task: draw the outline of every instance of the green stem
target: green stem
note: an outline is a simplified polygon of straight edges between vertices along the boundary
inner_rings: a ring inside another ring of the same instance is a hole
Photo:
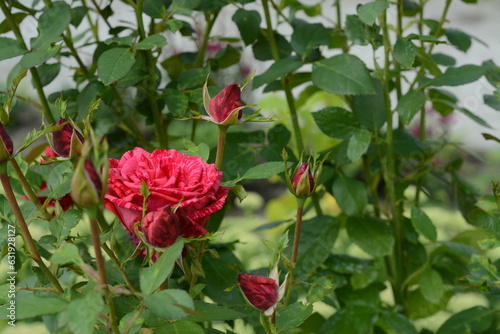
[[[102,243],[102,248],[110,258],[120,273],[130,291],[135,294],[137,291],[133,285],[125,271],[123,269],[118,259],[112,249],[110,249],[108,245],[106,243]]]
[[[279,53],[276,42],[273,29],[272,28],[272,23],[270,15],[268,0],[262,0],[266,23],[266,33],[267,31],[266,37],[268,41],[272,55],[274,60],[280,60]]]
[[[336,15],[337,21],[337,28],[340,32],[342,29],[342,18],[341,3],[340,5],[341,0],[335,0]],[[349,47],[347,43],[347,39],[346,39],[342,41],[342,45],[341,45],[343,53],[348,53],[349,51]]]
[[[288,75],[281,78],[282,83],[285,94],[291,117],[293,130],[297,148],[299,155],[303,153],[304,147],[302,136],[300,128],[298,121],[298,115],[295,104],[295,100],[292,92],[290,80],[290,76]],[[273,57],[276,62],[280,59],[278,50],[274,34],[272,27],[272,23],[270,15],[269,6],[268,0],[262,0],[267,28],[267,38],[271,51]]]
[[[323,212],[320,203],[320,197],[319,197],[317,192],[314,192],[311,196],[311,197],[316,213],[317,216],[322,216],[323,214]]]
[[[400,64],[396,61],[394,61],[395,84],[397,99],[399,101],[402,95],[401,78],[401,68]],[[402,38],[402,28],[403,6],[403,0],[398,0],[397,5],[397,16],[396,37],[398,40]],[[402,129],[404,128],[404,124],[399,116],[398,128]]]
[[[446,21],[446,18],[450,7],[453,0],[446,0],[445,6],[443,10],[443,12],[437,27],[436,30],[435,35],[437,38],[441,34],[443,26]],[[427,54],[431,54],[433,49],[435,45],[433,42],[430,46],[428,51]]]
[[[90,11],[87,10],[85,16],[86,18],[93,36],[94,36],[95,41],[98,42],[99,39],[97,25],[97,20],[95,25],[94,23],[94,21],[91,17],[89,13]],[[83,7],[88,8],[88,6],[86,2],[86,0],[81,0],[82,2]],[[100,13],[100,9],[98,8],[96,8],[97,12]]]
[[[284,300],[285,306],[289,304],[292,292],[292,288],[295,274],[295,268],[298,257],[300,238],[301,232],[303,211],[305,202],[305,199],[301,198],[297,198],[297,204],[296,223],[294,237],[294,241],[292,251],[291,263],[292,263],[288,277],[285,290],[286,291],[285,302]]]
[[[299,246],[301,229],[302,223],[303,210],[304,204],[304,200],[302,199],[298,199],[297,203],[297,216],[295,232],[294,237],[294,241],[291,260],[294,265],[297,262]]]
[[[275,333],[276,331],[276,312],[273,312],[273,313],[269,318],[271,333]]]
[[[151,50],[144,50],[143,53],[145,57],[145,61],[149,76],[146,79],[146,90],[149,103],[153,115],[155,126],[155,131],[157,139],[161,148],[168,148],[168,138],[163,116],[158,106],[156,90],[156,76],[157,78],[155,63],[154,59],[153,59]],[[140,40],[144,40],[146,37],[146,32],[145,30],[142,16],[143,12],[143,0],[138,0],[134,6],[140,38]]]
[[[373,201],[375,215],[376,217],[380,217],[381,213],[380,206],[379,208],[380,203],[378,194],[377,190],[378,182],[373,178],[373,174],[370,172],[369,163],[368,159],[366,155],[363,155],[362,159],[363,161],[363,172],[369,186],[369,188]]]
[[[108,307],[109,316],[109,320],[113,333],[120,334],[116,321],[117,319],[115,311],[114,305],[111,294],[108,284],[106,274],[105,264],[103,256],[101,250],[101,245],[99,233],[99,229],[96,217],[94,210],[97,210],[92,208],[89,212],[90,217],[90,221],[91,235],[93,246],[94,244],[95,257],[97,264],[100,285],[102,285],[105,300]]]
[[[226,140],[226,135],[228,128],[228,126],[219,125],[218,127],[219,129],[218,140],[216,158],[215,164],[216,168],[220,171],[221,170],[224,152]]]
[[[394,297],[397,304],[404,306],[404,302],[400,288],[401,286],[401,280],[404,276],[403,271],[403,232],[400,211],[397,201],[394,185],[396,176],[395,165],[395,156],[393,150],[393,123],[392,121],[393,115],[390,102],[390,90],[389,85],[390,77],[390,64],[389,55],[391,46],[386,18],[386,13],[385,11],[378,17],[383,31],[383,39],[385,51],[385,55],[383,73],[382,77],[383,81],[384,98],[386,109],[386,120],[387,124],[386,141],[386,159],[382,166],[384,167],[383,172],[384,182],[385,180],[387,193],[390,203],[392,216],[391,220],[396,239],[393,255],[395,258],[395,264],[393,288]]]
[[[17,221],[18,225],[21,230],[21,234],[25,243],[28,247],[30,252],[33,259],[38,265],[45,275],[49,280],[59,294],[63,293],[64,291],[60,284],[58,280],[47,267],[43,261],[38,250],[23,216],[12,189],[10,181],[6,173],[2,171],[0,175],[1,182],[5,192],[5,194]],[[2,168],[6,168],[5,164]]]
[[[210,34],[216,20],[219,14],[219,10],[215,11],[212,17],[210,17],[209,13],[205,13],[206,25],[205,31],[204,31],[202,44],[198,52],[196,59],[194,63],[194,68],[201,67],[205,58],[206,52],[210,38]]]
[[[53,217],[47,210],[40,202],[33,189],[22,172],[16,160],[12,158],[10,161],[15,173],[20,181],[24,191],[26,195],[44,217],[45,219],[50,221]]]
[[[452,2],[452,0],[446,0],[445,6],[442,14],[440,20],[436,29],[435,35],[436,39],[442,31],[443,26],[446,21],[446,17],[447,15]],[[425,67],[421,65],[421,66],[415,78],[410,85],[409,91],[410,90],[412,90],[414,86],[418,83],[421,77],[425,72]],[[427,51],[423,50],[427,54],[431,54],[435,44],[432,43]],[[421,1],[421,21],[423,17],[423,4]],[[420,35],[421,34],[421,30],[419,30]],[[423,41],[421,47],[423,48]]]
[[[301,132],[298,120],[298,114],[295,105],[295,100],[292,93],[290,81],[290,76],[288,75],[282,78],[282,82],[286,97],[291,117],[294,134],[295,139],[297,148],[299,155],[303,153],[304,149],[304,146]]]
[[[136,293],[137,291],[133,285],[125,271],[124,271],[120,262],[115,253],[106,243],[102,243],[101,247],[106,253],[110,258],[120,273],[127,286],[131,292]],[[96,218],[98,225],[100,234],[108,232],[110,228],[105,219],[103,214],[101,210],[96,210]]]
[[[205,246],[205,240],[203,240],[199,242],[198,249],[196,257],[194,261],[198,261],[199,264],[202,265],[201,264],[205,251],[204,252]],[[189,292],[191,292],[196,285],[197,283],[197,279],[199,275],[198,272],[190,271],[192,275],[190,283]]]
[[[98,5],[96,1],[95,0],[91,0],[91,1],[96,9],[96,10],[101,18],[102,18],[110,30],[112,27],[101,9]]]
[[[50,110],[50,107],[43,91],[43,87],[36,67],[31,67],[30,71],[42,108],[44,116],[50,124],[54,124],[56,122]],[[28,49],[25,43],[17,23],[14,18],[11,10],[7,6],[4,0],[0,0],[0,7],[7,20],[8,24],[11,28],[15,35],[18,42],[24,49]]]

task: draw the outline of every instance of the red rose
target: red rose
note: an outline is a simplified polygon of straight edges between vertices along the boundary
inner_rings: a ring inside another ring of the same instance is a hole
[[[145,185],[149,194],[146,203],[146,213],[159,211],[168,205],[173,208],[178,207],[175,213],[187,217],[198,226],[202,227],[210,215],[222,208],[230,188],[220,186],[222,173],[217,170],[214,165],[203,162],[201,158],[188,156],[175,150],[157,150],[149,153],[139,147],[125,153],[120,160],[114,159],[109,159],[110,164],[108,186],[104,202],[105,206],[116,215],[130,234],[134,235],[133,227],[134,223],[141,220],[142,216],[144,196],[141,192]]]

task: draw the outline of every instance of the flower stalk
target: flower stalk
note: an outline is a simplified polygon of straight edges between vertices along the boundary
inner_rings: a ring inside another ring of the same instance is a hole
[[[295,269],[298,258],[300,238],[301,232],[303,212],[305,202],[305,198],[296,197],[297,201],[296,226],[295,227],[294,240],[293,244],[291,262],[291,267],[289,271],[289,276],[287,281],[285,290],[286,292],[286,296],[284,301],[286,306],[289,304],[292,292],[291,286],[293,286],[293,282],[295,278]]]
[[[104,260],[101,249],[101,244],[98,225],[95,211],[97,210],[97,206],[93,208],[88,210],[90,218],[90,225],[92,242],[94,246],[95,257],[97,264],[99,279],[99,283],[102,287],[106,304],[107,304],[109,315],[109,321],[111,326],[112,332],[117,334],[120,333],[116,320],[117,319],[111,292],[108,285]]]
[[[223,157],[225,148],[227,129],[228,131],[228,126],[220,125],[218,127],[219,130],[218,135],[218,141],[217,148],[215,165],[218,170],[220,171],[222,166]]]

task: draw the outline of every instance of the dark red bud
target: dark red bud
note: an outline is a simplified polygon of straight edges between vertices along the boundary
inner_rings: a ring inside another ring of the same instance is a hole
[[[242,106],[240,97],[241,95],[241,91],[237,84],[233,82],[233,84],[228,85],[223,89],[214,97],[210,100],[209,107],[209,112],[212,117],[218,123],[222,124],[226,122],[231,117],[233,112],[238,108]],[[242,111],[239,109],[237,119],[240,119],[242,116]],[[227,125],[233,125],[231,124],[224,124]],[[236,120],[233,121],[236,123]]]
[[[91,160],[87,159],[84,162],[81,158],[75,169],[71,185],[71,196],[74,202],[83,207],[90,207],[99,204],[101,200],[102,183],[98,174]]]
[[[176,241],[179,235],[179,219],[177,215],[171,211],[171,206],[167,206],[162,210],[148,213],[142,221],[142,229],[147,241],[153,246],[163,248],[168,247]]]
[[[83,137],[68,121],[63,118],[60,118],[56,125],[64,125],[61,129],[53,132],[53,149],[59,156],[64,157],[73,157],[81,155],[81,148],[84,141]]]
[[[85,164],[85,170],[88,176],[92,182],[100,198],[100,196],[102,191],[103,185],[102,187],[102,182],[91,160],[90,159],[86,159]]]
[[[0,162],[4,162],[9,160],[13,152],[13,143],[2,123],[0,121],[0,136],[3,143],[2,147],[0,149]]]
[[[169,246],[174,243],[179,236],[186,238],[197,238],[207,234],[208,232],[201,226],[192,221],[191,219],[181,214],[172,212],[171,206],[167,205],[160,211],[151,212],[147,214],[142,221],[142,229],[147,241],[154,246],[164,248]]]
[[[300,197],[306,197],[311,195],[314,189],[315,184],[313,176],[309,168],[309,164],[307,162],[303,162],[296,172],[291,181],[296,195]]]
[[[278,300],[278,286],[275,280],[268,277],[246,274],[238,274],[238,281],[241,289],[249,303],[257,309],[264,311],[276,304]]]

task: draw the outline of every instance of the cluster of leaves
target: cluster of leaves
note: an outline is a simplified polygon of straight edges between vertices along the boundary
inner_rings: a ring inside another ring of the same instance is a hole
[[[341,0],[336,0],[337,23],[309,23],[323,16],[321,5],[304,5],[299,0],[282,1],[262,0],[257,11],[253,1],[148,0],[122,1],[123,10],[135,13],[135,21],[116,20],[115,3],[103,6],[93,0],[91,7],[86,1],[33,3],[31,8],[17,1],[0,1],[6,19],[0,25],[0,60],[17,57],[17,64],[10,71],[0,113],[2,123],[15,116],[15,92],[20,80],[30,71],[45,121],[53,125],[61,112],[80,125],[88,116],[97,136],[109,138],[111,156],[120,156],[128,147],[175,148],[213,162],[216,127],[185,118],[203,111],[202,87],[209,73],[208,88],[212,96],[225,84],[219,79],[235,68],[245,73],[241,52],[250,49],[257,61],[272,61],[268,69],[253,78],[253,89],[263,88],[264,93],[284,91],[291,120],[258,128],[246,125],[229,130],[222,168],[226,182],[243,199],[242,181],[272,177],[284,171],[281,154],[285,149],[293,162],[299,161],[305,145],[315,147],[318,134],[307,134],[300,126],[301,116],[307,117],[306,101],[322,96],[323,108],[311,114],[321,134],[322,156],[328,154],[317,190],[306,210],[311,217],[303,222],[291,302],[279,304],[275,325],[279,332],[310,333],[418,333],[412,321],[425,318],[447,308],[450,297],[473,288],[488,295],[492,308],[474,306],[451,316],[436,332],[440,334],[465,332],[494,333],[499,330],[495,308],[500,264],[490,262],[484,252],[499,245],[498,185],[493,196],[482,197],[459,173],[466,153],[445,138],[426,137],[426,109],[431,108],[444,117],[457,112],[488,128],[488,123],[463,106],[450,87],[465,85],[485,76],[495,93],[484,95],[484,104],[500,111],[500,69],[492,61],[456,66],[456,60],[448,54],[433,52],[436,44],[446,44],[466,53],[474,38],[445,20],[451,1],[447,0],[440,21],[427,19],[426,1],[398,0],[396,4],[378,0],[357,7],[357,13],[341,17]],[[121,332],[134,333],[143,328],[154,328],[157,333],[219,333],[212,324],[231,333],[241,326],[237,319],[261,332],[259,312],[247,306],[236,286],[236,273],[248,271],[234,253],[234,244],[210,244],[201,258],[191,249],[181,268],[175,265],[185,244],[181,241],[169,247],[154,265],[144,268],[140,258],[131,259],[133,245],[117,220],[100,238],[114,253],[105,264]],[[17,320],[32,319],[42,321],[50,332],[90,333],[107,331],[106,306],[95,281],[94,256],[89,252],[90,240],[82,211],[72,208],[49,221],[41,218],[32,202],[25,202],[21,209],[31,228],[46,232],[36,240],[41,255],[67,289],[59,296],[38,267],[32,267],[22,247],[16,251],[16,270],[24,279],[16,296]],[[50,126],[27,137],[22,149],[32,148],[25,159],[15,157],[23,173],[35,188],[45,181],[48,188],[41,194],[57,200],[69,192],[73,168],[70,162],[53,161],[51,165],[31,163],[42,151],[31,143],[51,130]],[[426,213],[426,205],[445,205],[437,200],[443,188],[455,200],[466,221],[481,228],[438,241],[436,223]],[[210,36],[221,11],[231,11],[240,36]],[[64,73],[71,73],[73,86],[44,96],[45,87]],[[1,221],[16,225],[11,208],[4,196],[0,196]],[[36,20],[38,35],[26,44],[19,28]],[[342,211],[335,217],[323,213],[321,206],[332,195]],[[211,218],[206,227],[211,232],[216,232],[230,204]],[[321,301],[337,311],[328,318],[313,310],[313,304]],[[356,257],[347,253],[345,245],[355,245],[370,256]],[[355,48],[373,56],[372,69],[354,53]],[[25,194],[15,172],[9,171],[16,193]],[[194,47],[174,51],[170,44],[174,38]],[[0,285],[0,301],[4,305],[9,287]],[[394,303],[380,297],[390,285]],[[420,119],[418,139],[408,131]],[[387,9],[397,13],[395,22],[387,22]],[[205,17],[203,30],[196,26],[195,17]],[[286,215],[278,224],[293,229]],[[190,282],[183,274],[188,271],[199,278]],[[7,236],[7,224],[2,225],[0,235]],[[6,249],[6,237],[1,238],[0,247]],[[240,73],[234,80],[242,81],[245,75]],[[127,273],[131,287],[121,273]]]

